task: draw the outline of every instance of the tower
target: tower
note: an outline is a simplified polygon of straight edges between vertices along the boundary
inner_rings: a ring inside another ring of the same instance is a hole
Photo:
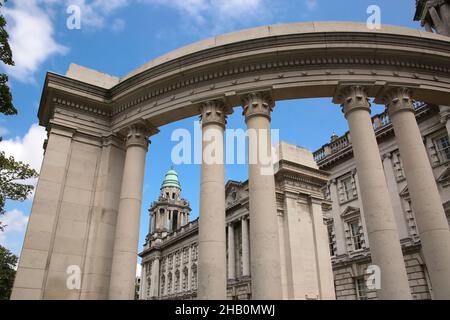
[[[416,11],[414,19],[416,21],[420,21],[422,26],[429,32],[435,32],[442,35],[450,36],[450,0],[416,0]]]
[[[177,173],[172,167],[166,174],[161,186],[158,200],[152,203],[149,212],[150,216],[149,239],[154,240],[165,236],[169,233],[174,232],[183,226],[189,223],[189,217],[191,209],[187,200],[181,198],[181,186]]]

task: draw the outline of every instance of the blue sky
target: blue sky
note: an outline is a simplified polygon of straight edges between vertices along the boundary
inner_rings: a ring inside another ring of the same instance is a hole
[[[42,144],[45,137],[44,129],[38,127],[37,111],[46,71],[64,74],[71,62],[120,77],[152,59],[179,47],[219,34],[257,26],[281,23],[313,21],[344,21],[367,22],[367,7],[374,4],[380,6],[382,24],[400,25],[418,29],[421,25],[412,21],[415,8],[415,0],[297,0],[293,1],[283,0],[16,0],[9,1],[4,9],[9,25],[10,39],[16,64],[14,68],[1,67],[10,75],[10,84],[19,115],[11,117],[0,116],[0,133],[4,140],[0,145],[0,149],[39,169],[42,158]],[[334,130],[339,136],[347,130],[347,124],[338,106],[332,104],[330,99],[280,101],[273,114],[272,127],[280,130],[280,139],[314,150],[328,141]],[[140,234],[140,249],[148,230],[148,206],[157,197],[164,174],[171,166],[171,150],[176,143],[169,140],[174,129],[183,128],[192,131],[196,118],[191,118],[160,128],[161,132],[153,137],[147,159]],[[32,198],[22,203],[7,201],[7,214],[0,219],[10,226],[7,231],[0,235],[0,242],[18,255],[22,245],[27,219],[31,210]],[[196,165],[181,165],[175,167],[179,174],[183,189],[183,196],[190,201],[193,211],[190,219],[196,218],[198,214],[200,167]],[[69,5],[77,5],[81,10],[81,30],[68,30],[66,23],[68,16],[67,9]],[[247,176],[247,167],[243,165],[226,165],[226,179],[245,180]],[[228,128],[246,128],[240,110],[235,110],[228,120]],[[375,107],[373,112],[381,112],[381,107]]]

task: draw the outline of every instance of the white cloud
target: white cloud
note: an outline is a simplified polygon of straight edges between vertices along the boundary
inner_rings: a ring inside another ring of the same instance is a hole
[[[136,277],[141,277],[142,269],[142,268],[141,264],[137,263],[136,273]]]
[[[4,140],[0,142],[0,151],[4,151],[7,156],[13,156],[16,161],[21,161],[29,165],[39,173],[43,159],[43,143],[47,136],[45,129],[35,124],[33,124],[23,138],[17,137],[13,139]],[[37,182],[37,178],[26,180],[23,183],[36,186]],[[32,199],[34,196],[34,189],[27,199]]]
[[[90,28],[103,29],[107,24],[107,17],[114,13],[117,10],[130,4],[131,0],[66,0],[66,5],[75,5],[79,7],[81,11],[81,28],[87,27]],[[114,21],[111,25],[112,29],[117,21]]]
[[[19,137],[11,139],[4,140],[0,142],[0,150],[5,152],[6,156],[13,156],[16,161],[21,161],[30,165],[31,167],[39,172],[42,163],[43,157],[43,143],[47,136],[45,129],[37,124],[33,124],[23,138]]]
[[[39,68],[50,56],[58,54],[64,54],[69,50],[62,45],[58,44],[54,38],[54,32],[52,22],[48,13],[39,7],[38,0],[16,0],[12,8],[6,6],[3,10],[8,22],[8,29],[10,37],[10,43],[15,63],[14,67],[7,66],[6,68],[11,76],[21,81],[28,82],[33,81],[33,75]],[[43,3],[49,4],[55,1],[44,0]]]
[[[6,246],[6,244],[10,238],[23,236],[24,232],[25,232],[28,221],[28,217],[23,214],[23,212],[16,209],[7,212],[3,215],[0,216],[0,221],[5,228],[5,232],[0,232],[0,244]]]
[[[258,19],[263,19],[268,15],[267,4],[268,0],[173,0],[169,1],[165,0],[139,0],[137,1],[151,4],[168,6],[178,11],[182,16],[186,16],[194,19],[197,24],[202,25],[208,24],[213,26],[213,32],[218,32],[231,26],[236,23],[243,23]]]
[[[111,30],[115,32],[119,32],[123,30],[124,29],[126,24],[125,21],[125,20],[118,18],[114,20],[111,25]]]

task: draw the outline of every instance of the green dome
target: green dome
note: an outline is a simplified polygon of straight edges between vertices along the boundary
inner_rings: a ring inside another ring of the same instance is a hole
[[[181,186],[179,181],[177,172],[172,168],[166,174],[163,182],[161,188],[171,187],[175,187],[181,189]]]

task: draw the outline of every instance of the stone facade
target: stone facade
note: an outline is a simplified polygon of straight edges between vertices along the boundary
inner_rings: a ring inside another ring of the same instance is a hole
[[[327,216],[330,246],[330,252],[332,256],[336,294],[336,299],[377,299],[376,292],[367,290],[362,286],[358,292],[357,288],[367,276],[364,272],[371,263],[370,245],[367,233],[367,224],[364,217],[360,191],[358,183],[359,178],[355,165],[350,133],[346,133],[342,137],[333,136],[330,142],[313,154],[321,169],[330,172],[330,181],[324,190],[325,198],[332,203],[325,210]],[[426,265],[421,248],[421,243],[402,162],[391,121],[387,112],[374,116],[372,120],[382,160],[400,239],[412,297],[416,299],[430,299],[433,295]],[[433,176],[437,183],[442,203],[450,224],[450,191],[447,186],[450,158],[450,146],[447,128],[448,124],[448,108],[420,103],[414,103],[415,114],[433,171]]]
[[[420,21],[422,26],[429,32],[435,32],[443,35],[450,36],[450,0],[416,0],[416,11],[414,20]]]
[[[355,185],[360,205],[353,203],[350,208],[336,211],[352,221],[360,213],[362,221],[351,224],[345,234],[336,228],[336,240],[360,248],[370,243],[371,259],[386,272],[378,294],[380,299],[410,299],[407,273],[400,244],[404,231],[416,228],[435,299],[450,299],[450,233],[444,210],[449,208],[448,199],[441,206],[442,188],[448,184],[448,172],[438,167],[447,140],[437,137],[437,146],[423,145],[421,132],[414,117],[413,100],[444,106],[450,101],[450,37],[400,27],[384,26],[379,30],[367,30],[366,24],[343,22],[316,22],[266,26],[219,36],[179,49],[146,64],[121,79],[72,65],[66,75],[47,73],[38,115],[40,124],[48,130],[48,140],[12,295],[14,299],[134,299],[135,281],[143,184],[147,151],[152,154],[149,138],[158,132],[158,127],[194,116],[202,115],[203,150],[209,149],[210,128],[217,133],[214,155],[224,155],[223,135],[227,114],[242,106],[248,129],[270,132],[272,111],[278,100],[330,97],[342,107],[349,124],[352,148],[347,148],[341,138],[320,152],[320,165],[324,170],[329,160],[343,156],[348,149],[353,149],[356,174],[344,183],[339,194],[330,192],[335,198],[355,195]],[[250,266],[252,299],[308,298],[326,298],[330,290],[324,286],[330,281],[314,281],[314,273],[328,274],[324,247],[328,248],[322,230],[322,194],[315,189],[329,178],[323,171],[281,161],[275,173],[258,160],[248,166],[249,253],[252,259]],[[224,165],[218,158],[218,163],[202,163],[200,189],[200,225],[206,226],[198,232],[198,277],[187,278],[198,282],[199,298],[221,299],[227,296],[226,268],[233,274],[233,263],[226,264],[227,242],[237,242],[235,230],[227,230],[235,235],[227,237]],[[400,200],[392,198],[393,179],[387,179],[375,136],[383,133],[387,126],[374,133],[370,115],[370,98],[386,106],[396,137],[399,155],[393,155],[394,176],[403,174],[409,188],[399,190]],[[404,200],[410,205],[405,230],[397,230],[399,211]],[[249,137],[249,159],[255,150],[267,152],[271,142],[263,146],[256,135]],[[83,281],[75,289],[67,285],[68,271],[74,270]],[[298,250],[305,250],[308,259],[300,259]],[[447,107],[440,107],[444,118],[450,113]],[[172,285],[177,273],[171,269]],[[336,166],[333,175],[343,168]],[[437,173],[439,189],[434,178]]]
[[[275,166],[275,176],[277,212],[277,231],[281,240],[277,258],[281,261],[282,292],[285,299],[334,299],[334,292],[330,257],[328,247],[327,231],[322,209],[327,204],[324,200],[321,191],[328,181],[328,174],[318,169],[310,151],[282,142],[277,148],[279,160]],[[197,296],[198,230],[198,219],[175,230],[169,230],[163,234],[156,232],[151,229],[142,254],[141,299],[190,299]],[[229,181],[225,186],[227,237],[227,273],[228,284],[227,295],[228,299],[244,300],[252,298],[250,266],[250,242],[251,234],[249,216],[249,193],[248,182]],[[154,211],[156,205],[152,205],[150,212]]]

